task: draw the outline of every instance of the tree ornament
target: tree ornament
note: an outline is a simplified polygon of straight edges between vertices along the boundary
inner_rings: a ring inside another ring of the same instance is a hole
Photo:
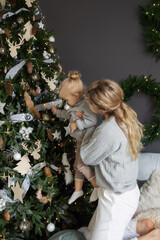
[[[19,131],[19,133],[23,134],[22,135],[22,138],[25,140],[29,140],[30,138],[29,139],[29,134],[32,133],[33,129],[34,128],[29,127],[27,128],[23,126],[22,126]]]
[[[55,38],[52,36],[50,37],[49,38],[50,43],[51,42],[55,42]]]
[[[6,201],[5,199],[0,199],[0,212],[4,210],[5,209]]]
[[[1,55],[5,55],[7,52],[7,48],[4,46],[0,46],[0,53]]]
[[[54,48],[51,46],[50,46],[48,50],[51,54],[54,54],[55,52]]]
[[[29,9],[30,8],[32,7],[32,3],[36,0],[25,0],[25,2]]]
[[[11,0],[11,6],[13,9],[16,5],[16,0]]]
[[[39,201],[40,202],[44,204],[45,204],[49,203],[47,202],[51,200],[50,199],[48,196],[42,196],[42,189],[40,188],[36,193],[36,197]]]
[[[34,81],[38,81],[40,78],[40,74],[38,73],[33,73],[31,76],[32,80]]]
[[[24,218],[21,222],[19,226],[20,230],[23,232],[29,231],[31,227],[31,225],[29,221]]]
[[[37,84],[36,86],[36,95],[39,95],[41,93],[41,89]]]
[[[44,29],[44,24],[42,22],[42,21],[38,23],[39,27],[39,28]]]
[[[6,212],[4,212],[4,217],[6,221],[9,221],[10,219],[10,215],[9,210]]]
[[[49,59],[51,56],[51,54],[46,51],[44,51],[43,54],[44,59]]]
[[[13,28],[17,27],[17,22],[13,22],[12,25]]]
[[[50,222],[47,226],[47,230],[50,232],[53,232],[55,229],[55,225],[54,224]]]
[[[26,104],[26,105],[31,113],[37,118],[40,119],[40,114],[36,108],[35,106],[34,108],[34,104],[32,100],[31,99],[31,98],[27,92],[24,93],[24,97]]]
[[[6,75],[7,71],[7,67],[4,68],[4,72]]]
[[[47,131],[48,139],[51,141],[55,140],[54,139],[52,134],[52,130],[51,129],[47,129]]]
[[[61,132],[59,130],[59,133],[56,129],[55,133],[52,133],[52,134],[54,137],[54,139],[59,140],[61,139]]]
[[[17,56],[17,49],[19,49],[24,42],[24,38],[20,38],[20,40],[18,44],[16,43],[18,42],[13,42],[13,43],[8,39],[5,40],[7,41],[9,48],[10,54],[13,58]]]
[[[70,171],[70,166],[69,162],[67,158],[67,153],[63,153],[62,158],[62,163],[64,166],[66,171],[64,172],[65,176],[65,181],[66,185],[70,184],[73,180],[73,176],[71,170]]]
[[[6,36],[9,40],[11,37],[10,30],[7,28],[4,29],[5,31]]]
[[[29,74],[31,74],[33,70],[33,65],[31,61],[27,62],[27,70]]]
[[[14,160],[19,161],[21,158],[21,154],[17,152],[17,154],[16,152],[13,156]]]
[[[47,177],[51,178],[53,176],[49,167],[44,167],[44,172]]]
[[[34,22],[36,19],[36,17],[34,16],[32,18]]]
[[[21,25],[24,23],[24,18],[20,16],[20,17],[17,18],[17,22]]]
[[[35,35],[36,35],[37,31],[37,26],[33,26],[32,29],[32,34]]]
[[[2,9],[4,9],[6,4],[6,0],[0,0],[0,2]]]
[[[7,103],[2,103],[0,100],[0,113],[4,114],[4,110],[3,109],[6,104]]]
[[[21,161],[16,165],[18,166],[13,169],[15,170],[21,174],[22,176],[26,174],[27,174],[31,167],[31,165],[29,163],[30,161],[27,155],[24,155],[21,159]]]
[[[2,9],[0,12],[0,21],[2,19],[4,12]]]
[[[3,139],[4,138],[0,137],[0,151],[3,147]]]
[[[33,88],[30,88],[30,91],[31,95],[35,97],[37,95],[36,92]]]
[[[17,180],[16,187],[11,187],[11,188],[14,193],[14,200],[18,200],[22,202],[23,204],[23,197],[22,196],[25,190],[21,188],[20,187],[19,183]]]
[[[6,91],[8,94],[9,95],[11,96],[13,93],[13,84],[11,82],[5,81],[5,85]]]
[[[45,121],[50,121],[50,115],[47,113],[43,113],[42,116],[42,120]]]
[[[52,78],[48,78],[46,77],[46,73],[42,72],[41,71],[41,75],[44,80],[45,80],[52,91],[55,90],[56,86],[55,83],[58,76],[55,74],[56,75]]]
[[[24,25],[24,29],[25,33],[23,36],[26,41],[29,41],[31,37],[32,38],[35,40],[36,39],[34,35],[32,33],[32,27],[33,27],[30,21],[29,21]]]

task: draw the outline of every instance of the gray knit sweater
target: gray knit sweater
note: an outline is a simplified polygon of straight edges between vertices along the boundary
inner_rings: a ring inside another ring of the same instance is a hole
[[[71,136],[77,139],[83,139],[84,136],[87,132],[87,136],[89,136],[94,133],[93,132],[95,129],[97,122],[97,114],[93,113],[89,107],[85,99],[86,98],[81,98],[77,103],[75,106],[69,108],[71,109],[67,110],[63,110],[57,109],[56,117],[64,119],[69,119],[70,123],[75,122],[76,120],[77,126],[78,128],[72,133],[70,133]],[[75,117],[76,115],[73,113],[77,111],[78,112],[83,112],[83,120],[79,120],[75,119]]]
[[[85,135],[81,147],[81,157],[83,161],[86,165],[91,165],[95,166],[96,178],[96,184],[104,188],[107,189],[119,194],[133,189],[136,187],[136,182],[138,171],[138,161],[134,161],[131,156],[128,149],[128,142],[126,137],[121,129],[118,125],[114,117],[110,117],[108,120],[104,120],[102,124],[96,129],[93,135],[89,139],[89,136]]]

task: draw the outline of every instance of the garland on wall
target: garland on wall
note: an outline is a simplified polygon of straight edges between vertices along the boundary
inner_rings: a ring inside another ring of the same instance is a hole
[[[154,53],[155,56],[157,60],[160,60],[160,0],[151,0],[149,4],[144,6],[140,6],[140,23],[142,24],[143,28],[143,35],[144,35],[147,46],[147,50],[153,53]]]
[[[126,102],[130,100],[133,95],[137,92],[138,93],[143,93],[149,95],[153,97],[153,100],[156,105],[156,107],[153,113],[152,118],[152,123],[150,124],[146,123],[144,126],[144,135],[143,144],[146,145],[150,144],[159,139],[160,139],[160,83],[157,83],[155,79],[151,79],[151,75],[149,76],[145,76],[143,75],[139,77],[135,76],[129,76],[125,81],[121,81],[121,83],[120,84],[124,92],[124,102]]]

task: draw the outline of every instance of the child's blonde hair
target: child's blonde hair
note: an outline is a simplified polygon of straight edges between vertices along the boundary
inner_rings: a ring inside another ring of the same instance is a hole
[[[71,94],[78,93],[81,98],[84,94],[84,87],[83,83],[81,79],[81,74],[77,71],[70,71],[68,74],[68,78],[64,79],[59,86],[59,96],[63,98],[63,94]]]
[[[97,107],[97,109],[106,111],[109,115],[114,115],[117,122],[119,126],[127,137],[129,144],[129,150],[135,161],[138,157],[139,151],[141,150],[143,146],[141,142],[141,139],[143,135],[143,125],[138,121],[136,112],[133,109],[123,102],[123,98],[124,94],[119,84],[111,80],[105,79],[106,80],[101,80],[93,82],[87,89],[87,93],[88,101],[89,104],[92,104]]]

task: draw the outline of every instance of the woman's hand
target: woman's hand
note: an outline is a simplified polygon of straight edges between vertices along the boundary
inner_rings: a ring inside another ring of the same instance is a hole
[[[81,112],[74,112],[75,116],[76,114],[75,119],[79,120],[83,120],[83,114],[85,113]]]

